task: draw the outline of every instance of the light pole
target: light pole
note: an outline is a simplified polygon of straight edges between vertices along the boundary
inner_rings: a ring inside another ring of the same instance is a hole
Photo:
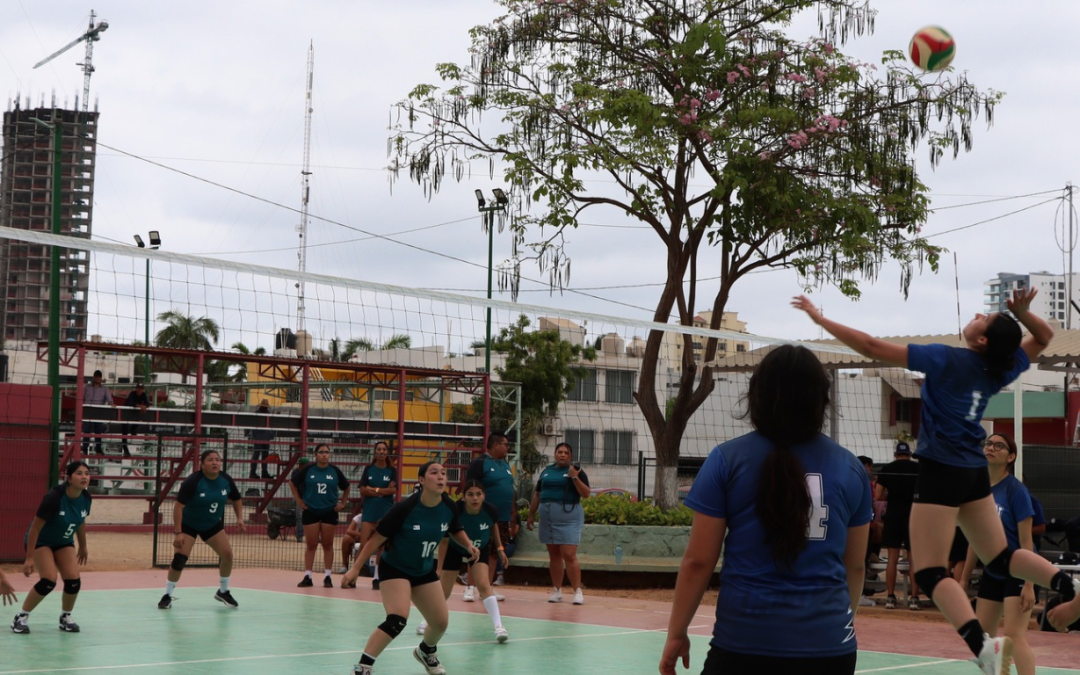
[[[488,234],[487,292],[487,299],[491,301],[492,295],[493,239],[495,212],[505,212],[509,202],[508,197],[502,189],[496,187],[492,191],[494,198],[494,203],[487,205],[483,193],[479,188],[474,191],[478,204],[478,210],[483,216],[483,222]],[[491,308],[489,304],[486,308],[485,372],[490,374],[491,370],[490,364],[491,360]]]
[[[146,270],[145,315],[145,343],[148,348],[150,345],[150,296],[151,262],[149,256],[146,260]],[[161,247],[161,241],[159,231],[153,230],[148,233],[149,239],[149,248],[155,250]],[[150,372],[151,358],[148,352],[144,358],[144,372],[143,376],[144,384],[148,386],[150,381]],[[141,236],[137,234],[134,237],[136,244],[139,248],[145,248],[146,245]]]

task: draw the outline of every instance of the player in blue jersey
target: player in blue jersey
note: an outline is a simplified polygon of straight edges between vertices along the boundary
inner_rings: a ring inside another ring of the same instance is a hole
[[[417,485],[421,488],[394,506],[380,522],[373,537],[365,544],[342,581],[343,586],[355,582],[361,565],[380,547],[385,548],[379,563],[380,591],[387,617],[369,637],[359,662],[354,668],[354,675],[371,675],[376,659],[406,627],[411,603],[415,605],[428,625],[422,641],[412,653],[430,675],[446,675],[436,654],[438,641],[446,631],[448,620],[447,606],[437,569],[438,548],[444,538],[450,535],[467,553],[467,559],[475,561],[481,554],[469,539],[460,523],[456,506],[446,493],[446,471],[439,462],[427,462],[419,467]]]
[[[987,634],[995,634],[1004,615],[1004,634],[1012,640],[1015,664],[1018,675],[1035,675],[1035,656],[1027,640],[1027,630],[1035,600],[1035,592],[1033,583],[1009,577],[1001,577],[985,571],[979,584],[976,615]],[[1002,521],[1009,547],[1034,551],[1032,532],[1033,506],[1028,490],[1011,472],[1018,456],[1018,449],[1012,438],[1004,434],[994,433],[987,437],[984,446],[987,459],[992,494]],[[976,555],[969,549],[964,568],[964,580],[969,579],[976,565]]]
[[[12,632],[19,634],[29,634],[28,622],[30,614],[47,595],[55,589],[58,572],[63,581],[62,610],[59,620],[59,630],[76,633],[81,630],[71,617],[81,585],[79,566],[85,564],[88,558],[85,521],[91,510],[91,497],[86,488],[90,482],[90,469],[84,461],[76,461],[68,464],[65,470],[66,480],[49,491],[42,500],[26,537],[27,555],[23,569],[24,575],[29,576],[37,569],[39,580],[25,598],[21,610],[15,617],[11,625]],[[75,540],[79,543],[76,551]]]
[[[673,675],[679,658],[689,668],[690,641],[687,631],[723,551],[723,559],[713,636],[702,675],[725,673],[797,673],[801,675],[841,675],[854,673],[857,649],[854,620],[864,582],[865,558],[873,507],[868,475],[856,456],[821,433],[829,403],[830,380],[818,359],[804,347],[779,345],[755,367],[747,392],[748,415],[755,431],[719,445],[709,454],[685,502],[695,512],[690,537],[679,571],[660,673]]]
[[[397,492],[397,470],[390,464],[388,443],[378,440],[373,449],[374,461],[366,467],[360,480],[360,491],[364,498],[363,509],[361,513],[360,540],[361,548],[369,540],[374,533],[379,522],[396,502]],[[372,583],[375,590],[379,589],[379,580],[377,574],[378,551],[369,562],[375,575]],[[347,558],[344,563],[348,565]]]
[[[339,518],[338,514],[345,506],[349,489],[349,482],[338,467],[330,463],[331,450],[328,444],[320,443],[315,450],[316,461],[296,469],[293,473],[290,484],[294,497],[302,510],[302,522],[306,544],[305,555],[305,575],[297,587],[313,587],[312,570],[317,549],[321,542],[324,561],[324,587],[333,588],[331,573],[334,557],[334,537]]]
[[[219,557],[220,588],[215,594],[215,599],[229,607],[236,608],[238,604],[231,594],[229,585],[233,561],[233,552],[225,528],[224,520],[226,504],[232,503],[240,533],[246,532],[241,495],[233,479],[222,470],[222,458],[217,450],[209,449],[200,455],[200,469],[184,480],[178,490],[173,513],[174,540],[173,546],[176,550],[167,575],[166,591],[158,603],[159,609],[170,609],[173,601],[173,594],[197,538],[201,538]]]
[[[456,504],[459,521],[465,531],[467,537],[482,554],[475,562],[465,560],[469,554],[455,540],[446,540],[440,547],[440,579],[445,597],[449,599],[462,564],[468,564],[478,586],[479,595],[493,624],[495,638],[500,643],[505,643],[509,638],[509,634],[502,624],[497,596],[488,580],[488,562],[484,552],[494,552],[505,567],[509,565],[504,546],[497,526],[499,514],[495,508],[485,502],[485,493],[480,481],[470,480],[465,483],[462,497]],[[415,631],[421,636],[426,632],[427,623],[422,621]]]
[[[980,423],[990,397],[1015,380],[1048,345],[1054,332],[1046,322],[1029,311],[1036,289],[1018,289],[1006,303],[1015,320],[1004,313],[977,314],[962,331],[965,347],[889,343],[826,318],[806,297],[795,298],[791,305],[806,312],[812,320],[850,348],[869,359],[924,373],[920,432],[915,456],[919,458],[919,473],[910,520],[912,568],[917,583],[943,613],[975,655],[975,661],[986,675],[1005,675],[1012,659],[1012,640],[1007,637],[992,638],[983,631],[961,585],[947,574],[948,557],[957,523],[989,573],[1002,578],[1015,577],[1049,587],[1063,595],[1067,612],[1080,612],[1080,602],[1068,603],[1080,594],[1080,578],[1075,582],[1033,551],[1010,548],[991,492],[984,449],[985,432]],[[1017,320],[1030,332],[1024,337]]]

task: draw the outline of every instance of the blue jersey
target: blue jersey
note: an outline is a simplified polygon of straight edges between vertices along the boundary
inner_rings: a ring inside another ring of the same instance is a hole
[[[915,454],[947,465],[971,468],[983,468],[988,465],[981,445],[986,435],[980,423],[989,399],[1031,366],[1026,353],[1019,347],[1015,353],[1015,367],[999,378],[991,375],[987,370],[984,358],[970,349],[933,344],[931,345],[908,345],[908,369],[926,374],[926,378],[921,391],[922,410],[918,444]]]
[[[491,504],[498,510],[500,522],[511,522],[514,510],[514,477],[509,464],[506,460],[496,460],[485,454],[470,463],[466,475],[466,480],[477,480],[482,483],[485,493],[485,502]]]
[[[349,482],[339,468],[332,464],[328,464],[325,468],[321,468],[315,463],[310,463],[295,470],[292,476],[291,481],[307,508],[314,511],[324,511],[333,509],[338,502],[340,493],[349,487]]]
[[[755,431],[718,446],[710,453],[688,495],[685,505],[704,515],[726,519],[727,528],[712,644],[735,653],[799,657],[823,657],[849,654],[857,650],[844,561],[848,528],[868,524],[874,517],[869,481],[865,470],[854,454],[823,435],[791,448],[804,467],[812,504],[807,548],[800,553],[790,568],[775,563],[764,529],[755,512],[761,471],[773,443]]]
[[[1019,522],[1034,517],[1034,511],[1031,498],[1026,487],[1017,479],[1009,473],[1003,480],[992,486],[992,494],[1005,531],[1008,547],[1012,549],[1018,549],[1022,546],[1019,537]]]

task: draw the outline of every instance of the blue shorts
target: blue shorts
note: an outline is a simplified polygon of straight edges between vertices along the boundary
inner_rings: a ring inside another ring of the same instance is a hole
[[[538,537],[540,542],[546,545],[579,545],[584,522],[584,514],[581,504],[565,505],[559,502],[548,502],[539,504],[539,524]]]

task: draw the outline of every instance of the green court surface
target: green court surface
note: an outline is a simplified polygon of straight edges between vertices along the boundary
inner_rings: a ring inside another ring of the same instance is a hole
[[[31,617],[29,636],[6,632],[0,640],[0,675],[40,673],[152,673],[169,675],[258,674],[349,674],[370,631],[384,619],[381,604],[234,587],[240,609],[229,609],[213,600],[214,588],[179,588],[171,610],[157,610],[160,589],[83,592],[75,616],[82,628],[81,634],[63,634],[56,628],[57,604],[49,599]],[[510,617],[503,618],[512,640],[501,646],[494,641],[487,614],[451,612],[450,629],[440,645],[439,655],[449,675],[495,675],[607,673],[632,674],[656,673],[664,632]],[[957,675],[978,673],[972,664],[935,658],[864,652],[859,657],[857,673],[903,673],[913,675]],[[425,671],[410,653],[420,639],[413,631],[420,618],[414,611],[405,633],[379,658],[376,674],[421,674]],[[685,672],[698,673],[708,647],[706,637],[695,637],[693,651],[694,669]],[[1039,668],[1039,674],[1080,673],[1076,670]]]

